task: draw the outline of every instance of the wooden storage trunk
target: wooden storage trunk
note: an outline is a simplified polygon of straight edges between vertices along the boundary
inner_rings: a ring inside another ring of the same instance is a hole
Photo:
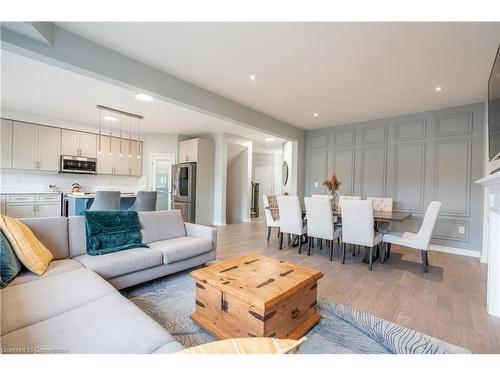
[[[320,316],[317,311],[317,281],[323,276],[321,272],[264,256],[255,254],[220,263],[209,267],[193,271],[191,275],[196,279],[196,308],[192,319],[220,339],[255,336],[297,339],[301,337],[320,320]]]

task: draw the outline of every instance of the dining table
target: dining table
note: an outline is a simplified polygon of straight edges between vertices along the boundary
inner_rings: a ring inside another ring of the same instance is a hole
[[[411,213],[400,211],[375,211],[374,209],[373,214],[375,223],[375,227],[379,232],[384,233],[382,226],[378,225],[380,223],[401,223],[410,218],[412,215]],[[333,210],[332,213],[334,217],[341,220],[342,214],[341,210]],[[365,256],[362,263],[368,263],[369,259],[368,251],[365,251]],[[377,260],[380,256],[377,250],[373,256],[373,261]],[[276,207],[269,207],[269,206],[265,209],[274,210],[280,210]],[[304,217],[306,213],[305,207],[302,207],[302,213]],[[296,244],[294,240],[294,247],[298,245],[298,240]]]

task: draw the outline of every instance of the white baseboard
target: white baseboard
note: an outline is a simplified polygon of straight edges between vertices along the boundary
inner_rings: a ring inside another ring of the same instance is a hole
[[[429,250],[460,255],[473,257],[477,258],[481,258],[481,253],[479,251],[473,250],[463,249],[459,248],[436,245],[431,244],[430,246],[429,244]]]
[[[247,223],[251,222],[251,219],[250,218],[246,218],[242,219],[242,222],[249,222]]]
[[[484,264],[488,263],[488,261],[487,256],[481,256],[480,261],[482,263],[486,263]]]
[[[225,226],[227,225],[225,221],[224,222],[214,221],[213,224],[215,226]]]

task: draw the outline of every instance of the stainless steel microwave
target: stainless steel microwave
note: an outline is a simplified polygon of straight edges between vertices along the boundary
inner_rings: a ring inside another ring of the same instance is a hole
[[[97,172],[96,165],[97,167],[97,159],[93,158],[77,156],[61,155],[60,157],[59,172],[62,173],[88,174],[96,174]]]

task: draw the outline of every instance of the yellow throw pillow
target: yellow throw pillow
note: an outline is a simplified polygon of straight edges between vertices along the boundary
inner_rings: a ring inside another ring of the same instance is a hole
[[[0,227],[9,241],[20,262],[31,271],[38,275],[42,275],[47,269],[49,264],[53,258],[53,254],[36,238],[31,230],[25,224],[18,220],[7,216],[2,216],[0,222]]]

